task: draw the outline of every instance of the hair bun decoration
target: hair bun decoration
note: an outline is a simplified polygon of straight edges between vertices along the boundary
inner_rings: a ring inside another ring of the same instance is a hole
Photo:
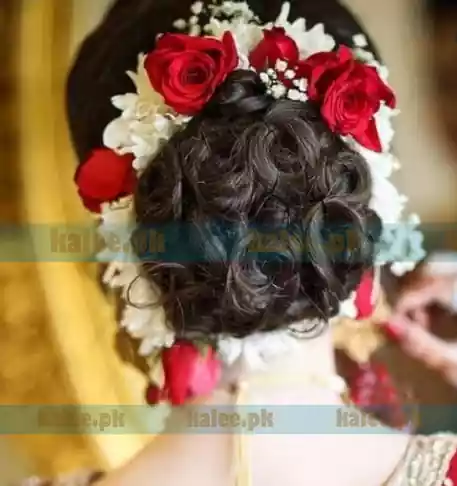
[[[132,92],[114,97],[112,103],[122,114],[107,126],[104,135],[104,149],[113,152],[111,158],[106,155],[95,164],[93,159],[85,162],[96,168],[86,169],[83,165],[76,180],[80,194],[90,199],[89,209],[100,214],[103,234],[109,236],[118,227],[133,228],[135,220],[130,173],[124,162],[131,162],[137,177],[151,164],[167,142],[189,124],[194,116],[215,112],[231,117],[267,110],[275,100],[290,100],[298,105],[311,104],[330,130],[367,161],[373,183],[373,194],[369,207],[381,218],[383,225],[377,264],[393,263],[393,270],[398,274],[414,268],[415,262],[423,258],[422,235],[417,231],[418,217],[403,218],[406,200],[388,179],[399,164],[389,150],[393,135],[391,119],[397,114],[395,96],[387,81],[387,70],[366,50],[363,36],[354,36],[354,46],[341,46],[335,51],[335,42],[320,24],[306,31],[304,18],[289,22],[290,4],[285,2],[277,20],[263,26],[245,2],[226,1],[207,4],[199,1],[192,5],[190,19],[177,19],[174,25],[183,33],[161,35],[152,53],[140,54],[137,73],[128,73],[136,87]],[[166,374],[161,367],[162,359],[156,359],[166,349],[172,348],[176,338],[160,306],[160,293],[142,275],[140,262],[130,257],[135,252],[125,251],[120,255],[107,250],[102,253],[103,260],[112,262],[104,279],[113,287],[123,289],[126,305],[122,324],[131,334],[142,342],[141,349],[150,364],[150,379],[153,383],[159,377],[161,393],[156,397],[170,396]],[[213,336],[212,344],[232,363],[247,350],[253,365],[263,362],[263,358],[290,345],[291,338],[287,330],[238,339],[232,336]],[[178,341],[181,350],[185,349],[194,371],[208,365],[211,377],[216,377],[213,353],[205,355],[206,344],[197,341],[193,344],[203,350],[201,355]],[[340,314],[355,318],[357,312],[352,298],[340,303]],[[197,388],[194,381],[180,384],[183,395]],[[95,182],[88,181],[91,172],[103,165]],[[106,165],[111,159],[120,166],[113,172]],[[181,375],[194,380],[196,375],[189,371]],[[202,26],[199,19],[204,17],[209,20]],[[112,181],[115,172],[122,180]]]

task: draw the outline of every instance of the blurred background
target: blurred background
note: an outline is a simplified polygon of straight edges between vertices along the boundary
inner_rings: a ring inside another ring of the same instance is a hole
[[[0,141],[0,212],[2,224],[37,223],[66,223],[86,221],[86,216],[76,196],[73,184],[75,161],[68,141],[63,105],[63,89],[67,69],[80,40],[99,20],[110,0],[2,0],[0,4]],[[141,403],[143,380],[130,368],[123,366],[114,350],[115,321],[112,306],[98,287],[96,269],[88,263],[0,263],[0,404],[112,404]],[[402,171],[396,175],[398,184],[410,198],[410,206],[428,223],[456,223],[457,217],[457,1],[396,0],[344,0],[366,25],[391,72],[390,81],[397,91],[402,115],[397,120],[396,150],[402,162]],[[106,467],[117,465],[143,445],[145,438],[124,436],[31,436],[0,437],[0,485],[30,473],[52,474],[85,466]],[[457,404],[457,394],[438,377],[390,349],[382,356],[394,371],[419,386],[421,396]],[[446,242],[447,249],[457,249],[457,241]],[[457,334],[457,323],[453,330],[443,332]]]

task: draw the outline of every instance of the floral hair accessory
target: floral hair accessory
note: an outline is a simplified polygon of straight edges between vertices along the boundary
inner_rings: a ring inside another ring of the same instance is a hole
[[[121,114],[106,127],[103,138],[104,148],[97,149],[77,171],[76,180],[80,195],[86,207],[101,218],[100,234],[109,236],[115,225],[130,229],[122,238],[129,242],[135,219],[132,195],[138,178],[168,140],[202,110],[231,72],[242,69],[255,71],[266,88],[266,94],[278,99],[285,98],[298,102],[315,104],[329,128],[367,161],[373,182],[373,192],[370,206],[382,220],[383,228],[377,264],[393,263],[392,268],[398,275],[415,267],[415,262],[423,258],[422,235],[416,229],[420,219],[414,215],[405,220],[403,215],[407,199],[399,193],[388,178],[400,166],[390,150],[394,133],[391,120],[397,113],[395,96],[387,81],[387,71],[366,48],[366,41],[362,35],[354,36],[353,47],[341,46],[335,51],[335,40],[325,32],[322,23],[307,30],[304,18],[289,22],[290,4],[285,2],[276,21],[263,25],[245,2],[225,1],[208,4],[197,2],[192,6],[189,20],[179,19],[173,24],[179,33],[167,33],[158,37],[155,49],[148,53],[139,55],[137,72],[128,72],[134,86],[131,93],[116,95],[111,101]],[[104,279],[109,286],[122,290],[126,303],[121,324],[133,337],[141,341],[139,351],[149,364],[147,401],[151,403],[166,400],[178,405],[196,394],[207,393],[218,381],[220,370],[219,358],[230,364],[241,357],[253,367],[259,366],[276,354],[285,352],[295,342],[287,330],[250,336],[244,339],[213,335],[215,344],[202,354],[198,343],[178,341],[160,305],[160,292],[143,277],[140,263],[106,250],[100,256],[101,260],[111,262]],[[340,306],[340,314],[352,318],[366,315],[371,309],[372,278],[367,277],[357,292]],[[201,25],[201,15],[207,20]]]
[[[193,115],[199,112],[209,100],[217,88],[238,65],[238,56],[233,37],[230,32],[225,32],[221,41],[214,38],[197,37],[181,34],[166,34],[159,39],[155,48],[146,58],[145,67],[153,88],[162,95],[166,104],[178,113],[185,115]]]
[[[382,104],[393,110],[396,106],[395,95],[381,78],[377,70],[354,59],[352,51],[345,46],[341,46],[336,53],[318,53],[307,59],[301,68],[307,75],[309,84],[308,93],[311,100],[321,103],[321,115],[334,132],[343,135],[350,135],[362,146],[375,152],[382,152],[382,146],[374,116],[380,109]]]
[[[175,405],[182,405],[194,397],[210,395],[219,382],[221,374],[221,364],[213,348],[208,345],[200,345],[187,341],[178,341],[171,347],[165,349],[157,355],[157,361],[154,367],[155,376],[147,391],[146,398],[147,402],[152,405],[164,401],[168,401]]]

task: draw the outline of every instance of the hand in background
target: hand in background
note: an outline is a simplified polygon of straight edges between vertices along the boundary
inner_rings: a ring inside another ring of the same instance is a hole
[[[404,292],[396,304],[392,318],[393,321],[399,320],[401,322],[411,321],[415,324],[424,327],[429,327],[429,318],[428,307],[435,304],[448,308],[452,307],[455,299],[456,283],[457,277],[454,275],[426,276],[421,277],[418,282]]]
[[[446,379],[453,386],[457,387],[457,341],[446,341],[437,337],[426,327],[406,318],[402,318],[397,316],[395,321],[391,321],[388,325],[395,333],[397,337],[397,341],[402,349],[410,356],[415,358],[424,363],[430,368],[439,371]]]

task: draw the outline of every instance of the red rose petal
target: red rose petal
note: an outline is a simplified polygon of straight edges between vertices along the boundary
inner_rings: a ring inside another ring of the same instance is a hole
[[[207,356],[202,356],[201,352],[193,343],[185,341],[178,341],[170,348],[164,350],[162,356],[165,375],[165,381],[169,399],[173,405],[181,405],[193,397],[209,394],[214,389],[218,382],[220,377],[220,364],[213,349],[209,349]]]
[[[221,365],[219,360],[217,359],[215,351],[211,348],[209,348],[205,357],[200,355],[200,359],[195,362],[194,369],[190,384],[190,390],[193,396],[202,396],[209,395],[216,387],[220,379],[221,373]]]
[[[374,308],[373,303],[374,279],[373,272],[370,271],[365,273],[362,278],[356,291],[355,302],[354,301],[358,313],[356,318],[359,320],[363,320],[372,316]]]
[[[170,348],[164,350],[162,356],[163,364],[165,375],[165,381],[171,403],[174,405],[181,405],[185,403],[189,395],[189,388],[195,360],[198,359],[198,350],[190,343],[183,341],[178,341]]]
[[[270,30],[265,30],[263,39],[250,54],[249,59],[251,64],[256,70],[260,71],[266,68],[272,68],[274,69],[278,60],[284,60],[289,64],[289,68],[294,68],[299,59],[299,50],[295,41],[287,35],[284,28],[276,27]]]
[[[339,61],[342,63],[346,63],[346,62],[354,59],[352,51],[350,48],[344,45],[340,45],[336,53]]]
[[[78,194],[80,197],[86,209],[93,213],[100,213],[101,211],[101,205],[102,203],[98,200],[84,195],[81,191],[82,190],[78,190]]]
[[[375,120],[371,119],[368,124],[366,129],[363,131],[357,131],[351,134],[358,143],[368,149],[378,153],[382,152],[382,147],[377,128]]]
[[[159,388],[158,386],[154,385],[150,384],[152,385],[149,385],[146,391],[145,398],[147,404],[152,405],[156,405],[162,401],[165,397],[165,395],[164,391]]]
[[[160,36],[156,43],[155,49],[151,53],[158,51],[167,50],[174,51],[183,50],[186,48],[186,44],[189,36],[185,34],[174,33],[165,33],[164,35]]]
[[[225,55],[225,71],[226,75],[228,74],[237,68],[239,61],[238,53],[233,35],[229,32],[226,32],[222,38],[222,42],[225,48],[224,57]]]

